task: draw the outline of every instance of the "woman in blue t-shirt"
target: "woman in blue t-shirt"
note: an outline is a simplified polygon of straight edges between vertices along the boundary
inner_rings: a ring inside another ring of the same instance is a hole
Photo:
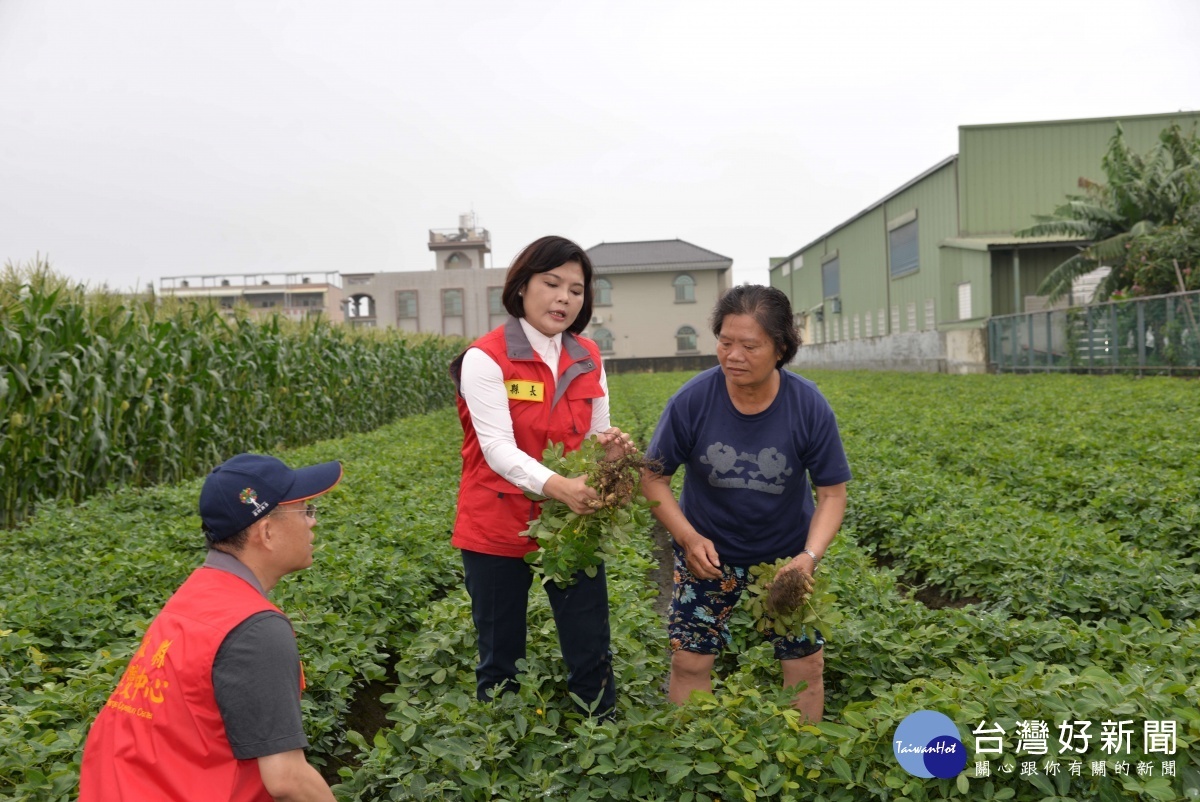
[[[712,319],[719,365],[692,378],[667,402],[646,455],[662,463],[661,473],[647,473],[642,482],[646,497],[655,502],[654,514],[675,540],[675,582],[668,627],[672,654],[669,698],[680,705],[696,690],[711,691],[711,673],[717,653],[730,641],[727,620],[749,580],[748,567],[786,557],[791,561],[781,572],[796,570],[811,575],[842,523],[851,475],[831,407],[813,383],[783,368],[798,351],[799,339],[787,296],[778,289],[750,284],[729,289],[717,303]],[[786,687],[806,684],[793,703],[811,721],[821,720],[824,705],[822,640],[771,635]],[[669,480],[680,465],[686,467],[683,490],[676,503]]]

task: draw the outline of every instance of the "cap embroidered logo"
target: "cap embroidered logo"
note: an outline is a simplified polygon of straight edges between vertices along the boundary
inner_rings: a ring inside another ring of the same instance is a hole
[[[240,454],[215,467],[206,478],[200,494],[199,509],[202,522],[211,541],[216,542],[233,536],[242,531],[279,504],[294,501],[306,501],[326,492],[340,481],[342,472],[341,463],[334,461],[292,470],[278,458],[262,455]]]
[[[256,518],[267,509],[268,505],[259,503],[257,493],[254,488],[248,487],[240,491],[239,498],[242,503],[254,507],[252,513]]]

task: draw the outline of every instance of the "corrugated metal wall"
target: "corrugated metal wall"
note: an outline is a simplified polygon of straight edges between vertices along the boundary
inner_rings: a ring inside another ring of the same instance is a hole
[[[836,252],[839,262],[841,312],[835,312],[833,303],[825,303],[821,322],[811,321],[806,339],[810,342],[827,342],[934,328],[944,317],[939,270],[939,243],[957,232],[957,207],[954,163],[949,163],[813,244],[798,257],[771,270],[771,283],[789,293],[799,313],[823,302],[821,264]],[[889,261],[889,224],[914,214],[917,223],[919,263],[916,270],[892,279]]]
[[[989,241],[1035,223],[1033,215],[1050,213],[1070,195],[1080,193],[1079,177],[1103,182],[1101,160],[1117,127],[1114,119],[960,127],[960,153],[806,247],[800,254],[770,269],[771,283],[788,293],[798,314],[823,303],[823,322],[809,318],[804,340],[813,344],[928,329],[930,319],[940,330],[982,325],[986,316],[1022,311],[1024,297],[1034,295],[1043,279],[1073,251],[1048,248],[1021,251],[1020,298],[1014,280],[1011,243]],[[894,278],[889,271],[888,228],[914,212],[918,223],[919,269]],[[1127,142],[1138,153],[1148,152],[1165,126],[1177,121],[1188,130],[1200,123],[1200,113],[1136,116],[1121,121]],[[840,315],[823,301],[821,264],[824,257],[837,252],[840,266]],[[960,302],[969,295],[971,309],[966,320],[960,313]]]
[[[855,338],[853,324],[857,315],[859,330],[858,338],[863,336],[863,315],[874,315],[876,309],[885,303],[887,259],[885,239],[879,235],[885,224],[883,209],[876,209],[860,217],[825,241],[825,258],[834,253],[838,254],[840,278],[840,312],[836,312],[834,303],[826,303],[824,319],[826,326],[823,341],[828,342]]]
[[[988,303],[992,293],[992,254],[985,250],[963,249],[952,247],[942,247],[940,255],[942,285],[939,289],[940,309],[939,318],[943,326],[964,325],[964,321],[975,321],[974,325],[979,326],[978,319],[989,315]],[[963,283],[969,285],[966,297],[962,297],[960,287]],[[964,300],[970,303],[970,308],[960,309],[960,303]]]
[[[933,323],[946,321],[948,311],[940,301],[941,290],[944,280],[941,274],[939,244],[957,234],[956,195],[956,166],[953,162],[887,200],[884,205],[887,221],[893,221],[908,212],[916,211],[918,221],[920,264],[918,271],[896,278],[891,278],[889,273],[883,273],[890,278],[889,320],[893,319],[892,310],[899,308],[903,331],[910,331],[908,311],[913,303],[917,308],[917,330],[926,330],[926,308],[932,302],[934,314]],[[886,250],[888,239],[887,222],[878,234]]]
[[[1006,233],[1034,224],[1033,214],[1048,214],[1065,201],[1066,194],[1080,194],[1079,177],[1104,183],[1101,161],[1117,128],[1115,119],[972,126],[962,126],[959,130],[960,210],[961,236]],[[1156,143],[1160,131],[1175,121],[1187,127],[1200,122],[1200,113],[1130,117],[1120,121],[1127,142],[1137,153],[1145,153]]]

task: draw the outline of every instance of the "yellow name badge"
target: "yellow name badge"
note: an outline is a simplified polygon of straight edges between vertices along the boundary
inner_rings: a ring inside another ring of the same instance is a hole
[[[544,402],[544,382],[515,380],[506,382],[507,392],[507,397],[511,400],[518,400]]]

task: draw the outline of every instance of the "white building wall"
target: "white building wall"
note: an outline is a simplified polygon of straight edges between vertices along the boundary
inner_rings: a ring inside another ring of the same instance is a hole
[[[374,324],[378,327],[398,327],[408,330],[475,338],[489,331],[503,320],[504,316],[490,316],[488,310],[488,287],[503,287],[508,268],[484,268],[484,269],[401,271],[359,275],[348,275],[343,278],[346,294],[367,293],[375,299],[377,312]],[[443,290],[460,288],[463,292],[463,314],[461,320],[446,318],[443,314]],[[398,318],[397,293],[403,290],[417,291],[418,307],[418,320]]]
[[[729,285],[729,270],[602,273],[612,284],[612,306],[594,306],[593,317],[600,320],[599,324],[590,325],[585,333],[590,335],[598,325],[607,328],[613,334],[613,350],[605,354],[617,358],[673,356],[678,354],[676,336],[681,327],[689,326],[695,330],[697,349],[686,354],[715,355],[715,340],[709,328],[709,319],[718,297]],[[677,302],[674,281],[683,272],[695,279],[695,302]]]

